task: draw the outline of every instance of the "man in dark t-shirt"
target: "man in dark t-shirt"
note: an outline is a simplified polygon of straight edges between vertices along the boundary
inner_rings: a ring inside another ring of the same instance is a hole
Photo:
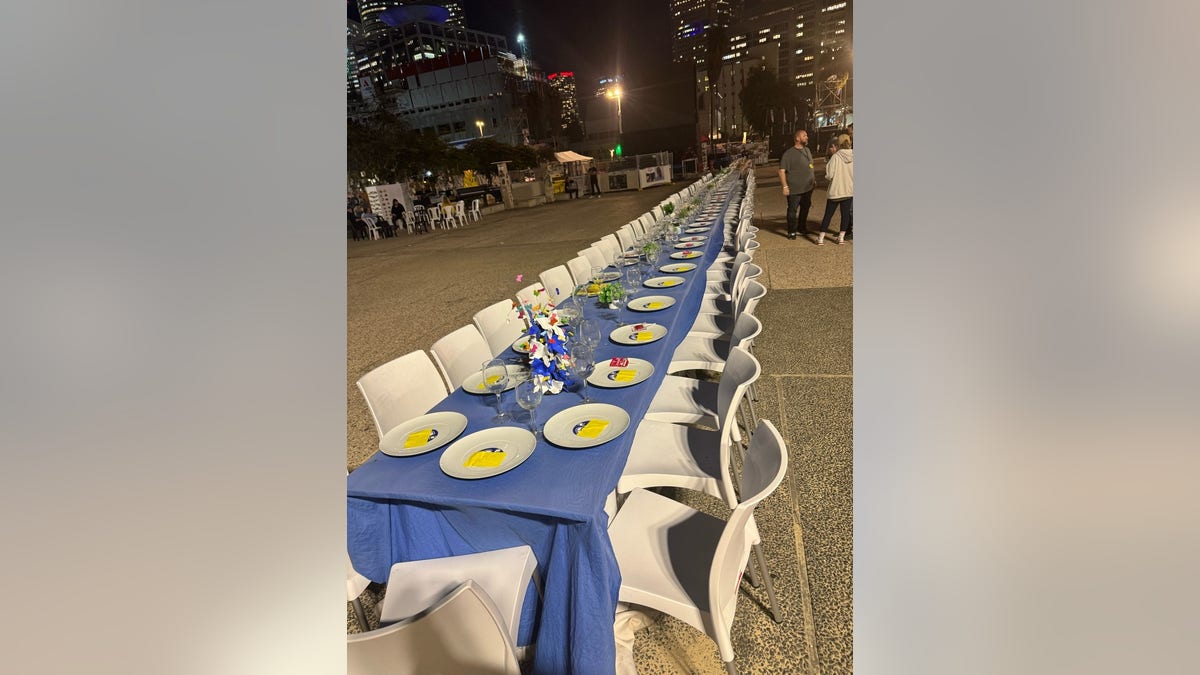
[[[807,231],[807,219],[811,204],[812,191],[815,184],[812,155],[807,147],[808,137],[807,132],[802,129],[794,133],[794,146],[785,150],[781,158],[779,173],[783,194],[787,199],[787,207],[786,216],[789,241],[796,239],[798,229],[802,227]]]

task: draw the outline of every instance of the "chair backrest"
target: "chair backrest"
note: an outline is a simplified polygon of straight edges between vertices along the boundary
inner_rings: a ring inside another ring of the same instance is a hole
[[[664,212],[661,206],[656,206],[651,209],[651,213],[656,221],[663,220]]]
[[[360,574],[355,569],[347,551],[346,563],[347,602],[351,602],[360,596],[365,589],[369,586],[370,580]]]
[[[470,209],[474,212],[478,212],[480,205],[480,200],[477,198],[471,201],[471,205]]]
[[[465,202],[461,200],[454,203],[456,214],[459,217],[465,217]]]
[[[513,644],[517,643],[521,613],[531,580],[537,567],[537,560],[530,545],[512,547],[434,559],[395,563],[389,571],[387,588],[379,610],[381,626],[410,618],[417,615],[452,591],[466,579],[471,579],[487,593],[503,619]]]
[[[733,284],[731,287],[731,298],[736,306],[737,302],[745,288],[748,281],[757,278],[763,274],[763,269],[759,266],[751,262],[747,262],[739,268]]]
[[[762,331],[762,323],[753,314],[743,313],[736,318],[730,341],[731,347],[741,347],[749,349],[752,345],[754,340]]]
[[[519,317],[519,311],[513,305],[512,300],[506,299],[493,304],[477,312],[473,317],[472,322],[484,338],[492,355],[497,356],[507,350],[526,330],[524,323]]]
[[[615,234],[609,234],[601,238],[600,242],[604,249],[608,254],[609,261],[620,255],[624,250]]]
[[[622,251],[625,251],[634,246],[635,242],[631,226],[625,225],[616,232],[617,238]]]
[[[436,204],[425,211],[428,217],[432,222],[436,222],[441,220],[443,212],[442,208]]]
[[[720,446],[719,456],[721,464],[722,492],[730,509],[736,505],[737,499],[729,469],[731,457],[732,430],[736,422],[736,411],[748,387],[761,376],[761,365],[746,348],[739,346],[731,348],[718,384],[717,403],[717,419],[720,431]]]
[[[480,371],[483,363],[491,359],[492,354],[486,341],[478,329],[473,325],[467,325],[450,333],[433,344],[430,350],[434,361],[441,372],[451,390],[461,386],[464,380],[471,375]]]
[[[565,265],[560,265],[540,273],[539,278],[553,303],[557,305],[571,297],[574,290],[575,284],[570,272]]]
[[[576,287],[588,283],[591,278],[591,270],[592,264],[585,255],[580,255],[567,261],[567,266]]]
[[[750,524],[754,508],[777,488],[786,474],[788,462],[786,447],[780,434],[772,423],[764,419],[758,425],[751,439],[739,481],[743,497],[730,514],[717,545],[709,576],[709,612],[719,626],[732,626],[741,574],[748,561],[752,542]]]
[[[585,257],[591,267],[606,267],[608,264],[603,251],[597,245],[593,245],[588,248],[578,253]]]
[[[381,439],[389,431],[401,423],[426,413],[449,394],[447,386],[432,360],[422,350],[417,350],[377,367],[358,380],[357,385],[367,404]]]
[[[746,281],[742,290],[735,299],[735,318],[744,314],[748,314],[753,315],[756,309],[758,303],[766,293],[766,288],[762,284],[755,280],[751,279]]]
[[[506,629],[503,618],[485,591],[469,579],[423,613],[411,619],[369,632],[347,635],[347,675],[423,675],[427,673],[478,673],[516,675],[520,672],[513,645]]]
[[[521,305],[526,305],[535,306],[545,304],[548,299],[543,284],[538,282],[517,291],[516,298]]]

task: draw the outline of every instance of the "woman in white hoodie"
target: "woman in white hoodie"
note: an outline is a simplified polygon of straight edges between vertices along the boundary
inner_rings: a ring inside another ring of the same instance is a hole
[[[840,207],[840,228],[837,244],[843,244],[848,233],[852,236],[853,162],[853,153],[849,136],[843,135],[831,142],[830,147],[831,154],[826,163],[825,174],[828,184],[826,207],[816,243],[823,246],[825,233],[827,232],[835,210]]]

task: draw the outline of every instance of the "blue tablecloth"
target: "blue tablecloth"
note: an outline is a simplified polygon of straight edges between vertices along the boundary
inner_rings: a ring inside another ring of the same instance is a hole
[[[540,601],[532,584],[523,609],[518,643],[535,644],[534,673],[612,674],[615,668],[613,624],[621,577],[607,534],[606,497],[614,490],[630,450],[636,428],[662,381],[673,352],[696,318],[707,284],[705,271],[722,249],[726,217],[737,218],[732,211],[717,218],[702,248],[695,270],[679,275],[686,283],[667,289],[645,289],[637,295],[668,295],[678,300],[672,307],[654,312],[603,309],[593,298],[586,302],[585,316],[604,320],[604,338],[596,351],[597,363],[619,356],[643,358],[655,364],[654,376],[638,385],[617,390],[588,386],[593,401],[621,406],[630,414],[631,426],[621,436],[598,447],[580,450],[561,449],[542,439],[525,463],[499,476],[473,481],[450,478],[438,465],[444,448],[422,455],[400,458],[377,453],[348,477],[348,549],[356,570],[373,581],[385,583],[391,564],[529,544],[536,556],[544,593]],[[469,418],[463,436],[492,426],[494,396],[471,395],[459,388],[432,410],[456,410]],[[666,325],[668,336],[651,344],[626,346],[611,342],[606,335],[616,326],[642,322]],[[539,423],[581,402],[578,393],[546,395],[537,411]],[[510,390],[502,396],[502,407],[522,415]],[[682,261],[668,258],[676,249],[663,250],[655,267]],[[742,190],[735,181],[722,206]]]

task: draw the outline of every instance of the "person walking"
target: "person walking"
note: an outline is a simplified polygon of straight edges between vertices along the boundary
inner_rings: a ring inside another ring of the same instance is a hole
[[[843,134],[829,144],[830,155],[826,163],[825,174],[829,184],[825,212],[817,239],[817,245],[823,245],[826,232],[830,224],[835,210],[840,209],[840,228],[837,244],[843,244],[848,236],[852,241],[853,155],[850,136]]]
[[[787,200],[786,220],[787,224],[787,239],[792,240],[796,239],[799,227],[807,233],[807,220],[811,204],[812,191],[815,185],[812,153],[807,147],[808,139],[807,130],[801,129],[794,133],[794,146],[784,151],[780,161],[779,175],[783,194]]]

